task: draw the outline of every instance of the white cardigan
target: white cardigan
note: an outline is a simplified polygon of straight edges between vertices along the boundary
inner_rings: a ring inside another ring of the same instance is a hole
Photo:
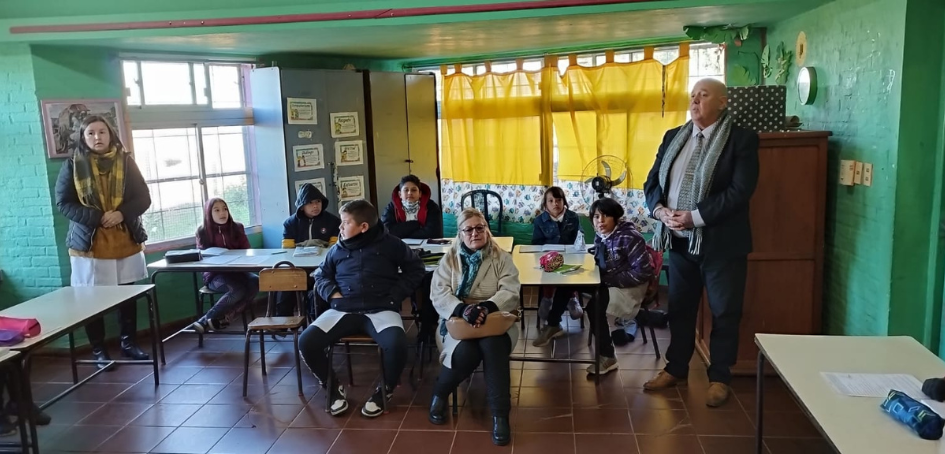
[[[435,308],[441,319],[436,334],[442,364],[451,367],[451,354],[459,342],[448,334],[444,336],[440,335],[440,327],[452,315],[456,305],[463,303],[474,304],[488,300],[496,304],[500,311],[514,311],[519,305],[520,285],[518,271],[514,265],[511,254],[503,250],[494,242],[483,248],[483,259],[466,300],[462,301],[455,296],[456,290],[460,285],[462,277],[461,260],[459,256],[459,240],[441,259],[432,280],[430,297]],[[519,335],[519,323],[514,323],[507,332],[511,339],[513,348],[517,343]]]

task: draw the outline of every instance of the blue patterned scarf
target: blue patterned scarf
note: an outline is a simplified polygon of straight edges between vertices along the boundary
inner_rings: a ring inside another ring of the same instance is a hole
[[[471,287],[480,268],[483,259],[481,250],[473,251],[468,248],[463,244],[460,244],[459,256],[461,260],[462,276],[460,284],[456,291],[456,297],[462,300],[468,297],[471,291]]]

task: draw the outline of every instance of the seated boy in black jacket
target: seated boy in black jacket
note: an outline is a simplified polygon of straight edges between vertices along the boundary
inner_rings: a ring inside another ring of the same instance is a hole
[[[327,211],[329,200],[313,184],[307,183],[299,188],[296,203],[296,212],[284,221],[283,239],[289,239],[294,240],[296,246],[320,246],[327,247],[331,238],[339,236],[340,219]],[[295,297],[289,292],[281,292],[277,297],[276,316],[290,316],[294,314]],[[322,312],[328,305],[315,296],[314,301],[311,294],[307,305],[310,317],[315,317],[317,312]],[[310,277],[309,286],[313,286],[314,282]],[[313,304],[319,309],[314,309]]]
[[[365,200],[355,200],[341,207],[341,233],[339,242],[328,251],[324,264],[316,271],[315,286],[316,293],[329,302],[331,308],[320,315],[302,334],[299,341],[299,349],[306,364],[325,386],[328,378],[332,373],[331,405],[328,411],[334,416],[344,413],[348,407],[344,386],[339,385],[332,370],[328,368],[327,347],[342,337],[362,333],[370,335],[383,351],[383,375],[387,390],[379,386],[361,410],[366,417],[376,417],[382,414],[382,398],[389,401],[405,366],[407,357],[407,341],[400,313],[402,303],[416,288],[424,277],[425,267],[418,255],[399,239],[389,234],[379,220],[375,207]]]

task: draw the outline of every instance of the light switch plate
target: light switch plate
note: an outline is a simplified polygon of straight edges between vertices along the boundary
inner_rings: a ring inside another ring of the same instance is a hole
[[[872,185],[873,175],[873,167],[871,163],[863,163],[863,182],[862,184],[868,187]]]
[[[863,162],[855,162],[854,179],[854,184],[861,185],[863,184]]]

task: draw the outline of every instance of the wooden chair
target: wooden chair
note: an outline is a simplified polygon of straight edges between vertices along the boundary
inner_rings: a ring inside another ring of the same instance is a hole
[[[269,292],[265,317],[256,318],[248,324],[246,332],[243,383],[243,397],[247,394],[248,375],[250,344],[250,339],[253,334],[258,332],[261,357],[262,374],[266,376],[265,353],[265,336],[267,332],[273,332],[277,330],[287,330],[293,332],[293,339],[299,396],[303,394],[302,385],[300,353],[298,344],[300,331],[306,324],[306,317],[303,313],[304,295],[307,290],[307,273],[303,269],[295,267],[291,262],[281,261],[271,268],[262,270],[259,274],[259,290]],[[274,310],[276,292],[293,292],[296,296],[296,306],[295,315],[278,317],[271,316]]]
[[[386,383],[383,372],[384,360],[383,350],[376,343],[371,337],[366,334],[360,334],[358,335],[346,336],[331,344],[328,349],[328,368],[330,372],[327,381],[327,390],[332,390],[336,385],[333,381],[333,363],[334,347],[337,345],[344,345],[349,379],[349,385],[354,386],[350,346],[353,344],[357,346],[364,346],[377,347],[380,367],[380,377],[381,385],[386,391]],[[326,412],[330,412],[332,401],[332,392],[326,392]],[[381,406],[384,413],[388,412],[386,399],[382,399]]]

